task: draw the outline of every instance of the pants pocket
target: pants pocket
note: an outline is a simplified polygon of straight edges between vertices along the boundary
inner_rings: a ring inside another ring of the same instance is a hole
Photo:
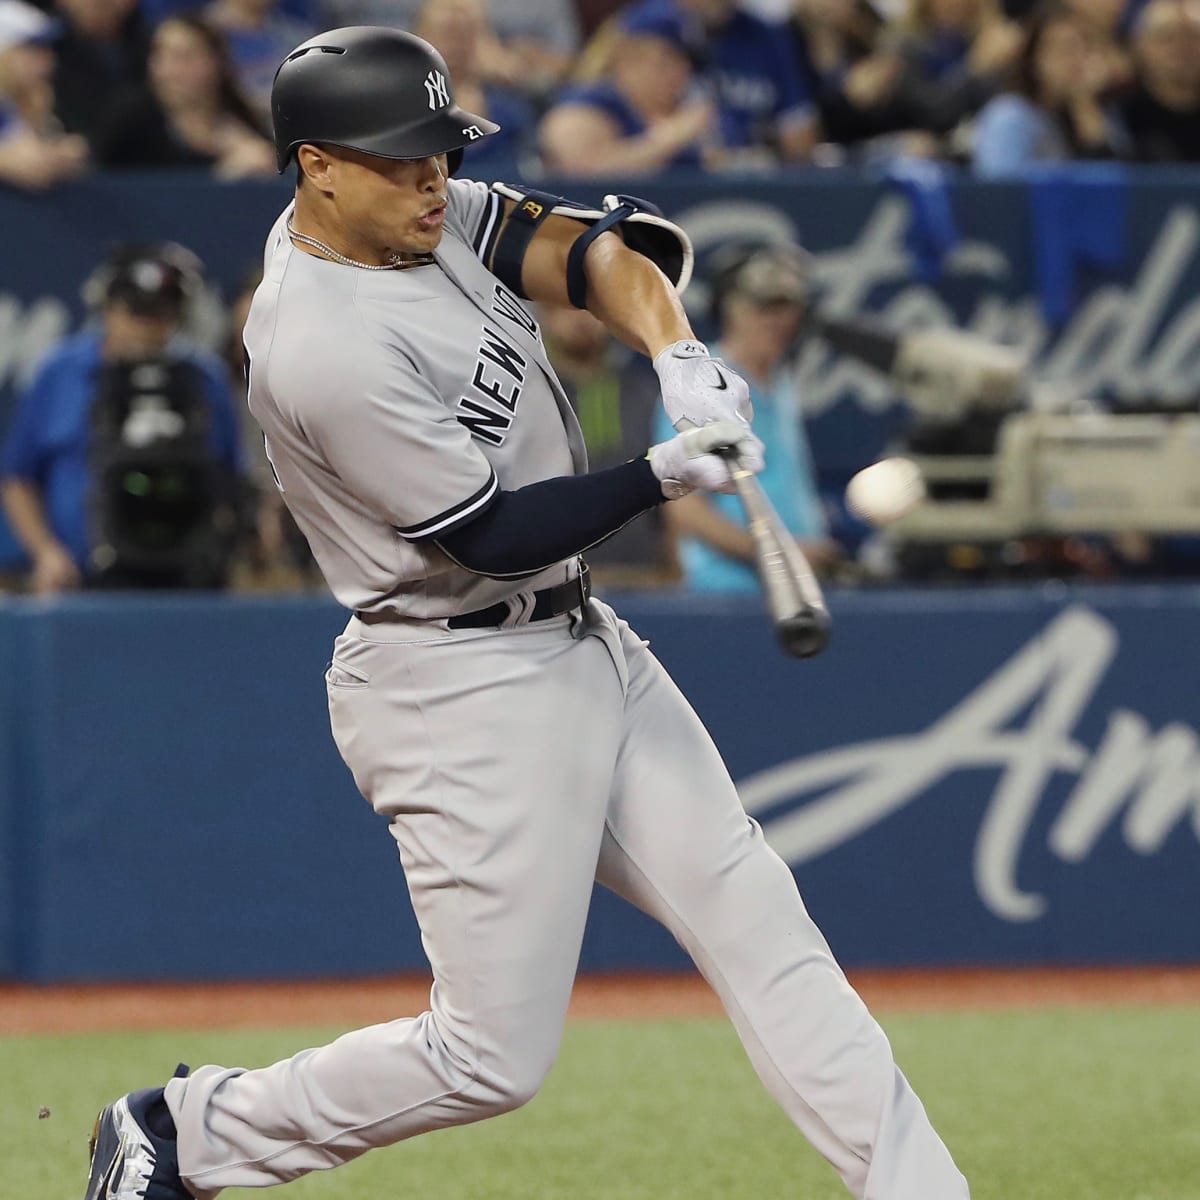
[[[325,680],[328,687],[350,689],[367,688],[370,683],[369,676],[359,668],[352,666],[334,657],[325,671]]]

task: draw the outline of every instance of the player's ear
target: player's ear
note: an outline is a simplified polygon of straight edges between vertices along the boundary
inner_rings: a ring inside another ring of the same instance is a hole
[[[305,142],[296,150],[296,158],[298,169],[298,183],[307,182],[324,192],[330,193],[335,190],[331,173],[331,166],[334,160],[320,146]]]

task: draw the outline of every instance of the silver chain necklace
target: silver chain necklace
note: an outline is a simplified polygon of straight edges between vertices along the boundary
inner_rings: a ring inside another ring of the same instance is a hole
[[[296,231],[289,216],[287,223],[287,232],[293,241],[299,242],[318,250],[339,264],[370,271],[402,270],[432,264],[435,260],[431,253],[422,253],[410,258],[401,258],[401,252],[392,253],[389,263],[381,264],[366,264],[343,255],[320,240]]]

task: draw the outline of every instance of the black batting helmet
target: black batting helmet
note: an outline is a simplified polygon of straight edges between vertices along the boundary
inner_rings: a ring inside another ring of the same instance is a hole
[[[271,102],[278,169],[282,172],[301,143],[326,143],[392,159],[417,159],[447,152],[452,172],[459,164],[464,146],[499,131],[500,126],[455,104],[446,63],[432,45],[409,33],[383,27],[359,26],[333,30],[308,40],[288,55],[275,74]]]

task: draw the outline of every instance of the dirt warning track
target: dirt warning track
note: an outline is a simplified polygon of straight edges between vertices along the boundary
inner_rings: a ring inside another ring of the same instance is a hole
[[[417,1014],[428,1005],[429,980],[415,975],[372,979],[237,983],[47,986],[0,985],[0,1035],[72,1033],[169,1028],[232,1028],[315,1024],[364,1025]],[[1039,968],[1012,970],[851,971],[851,980],[875,1011],[933,1011],[1103,1004],[1200,1005],[1200,966],[1153,968]],[[573,1019],[645,1019],[720,1015],[720,1003],[702,978],[687,972],[655,975],[606,975],[582,977],[576,984],[570,1012]]]

